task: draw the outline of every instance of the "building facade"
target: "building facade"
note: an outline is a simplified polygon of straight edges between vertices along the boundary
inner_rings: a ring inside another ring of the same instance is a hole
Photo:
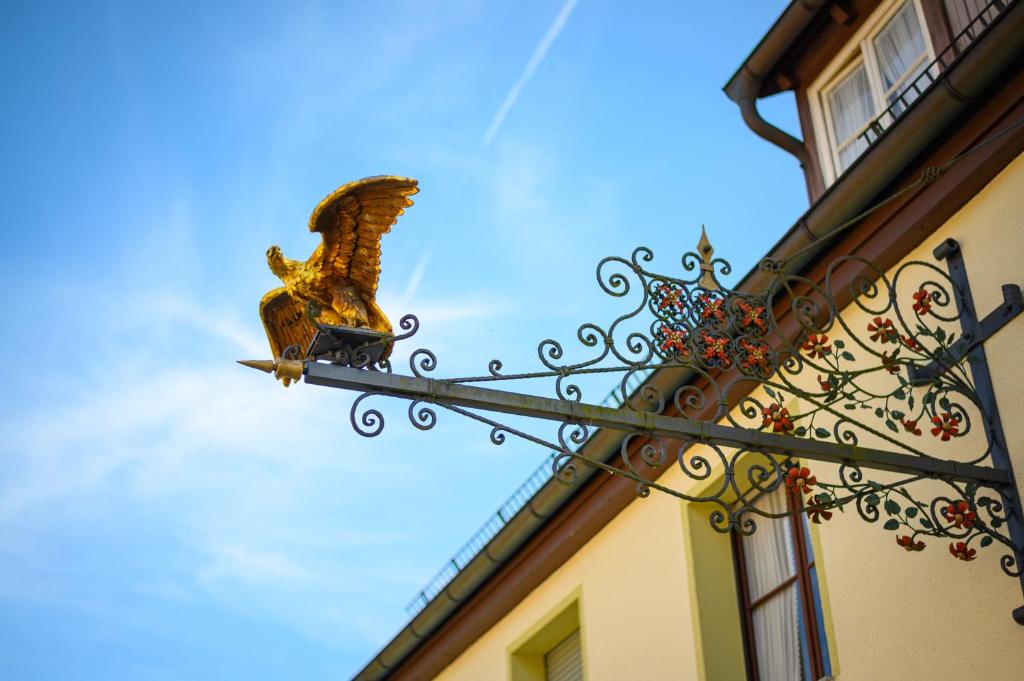
[[[764,523],[750,537],[712,529],[714,507],[656,493],[637,499],[634,481],[589,471],[573,487],[540,478],[518,496],[422,595],[411,621],[355,678],[543,681],[547,680],[681,679],[782,681],[840,679],[1019,678],[1024,667],[1024,630],[1009,614],[1024,603],[1020,582],[1001,573],[994,550],[968,562],[956,559],[939,539],[922,551],[905,551],[894,535],[847,512],[818,523],[786,485],[763,494],[762,507],[797,514]],[[1013,0],[794,0],[724,87],[752,131],[796,157],[804,169],[811,206],[767,254],[811,281],[824,281],[835,257],[861,256],[891,275],[909,261],[934,261],[933,250],[951,238],[959,243],[979,314],[1002,305],[1002,284],[1024,284],[1024,27],[1024,8]],[[1016,318],[984,342],[1012,463],[1019,481],[1024,474],[1024,370],[1018,347],[1024,340],[1024,322]],[[792,90],[801,122],[801,139],[776,128],[758,114],[757,99]],[[658,483],[696,496],[720,483],[721,470],[695,480],[673,460],[656,469]],[[582,447],[587,456],[607,462],[618,457],[622,433],[598,431]],[[843,311],[852,328],[870,328],[874,317],[852,297]],[[737,286],[739,291],[763,291],[770,275],[755,269]],[[646,380],[670,394],[678,385],[678,374],[658,370]],[[839,474],[834,464],[801,462],[822,478]],[[695,444],[685,456],[716,456],[705,444]],[[696,419],[715,413],[711,404]],[[729,408],[743,409],[737,395]],[[898,437],[916,437],[904,427]]]

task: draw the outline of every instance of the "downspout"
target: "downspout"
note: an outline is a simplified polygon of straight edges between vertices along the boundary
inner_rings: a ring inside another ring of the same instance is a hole
[[[742,66],[730,79],[724,89],[729,98],[739,105],[744,122],[755,134],[796,157],[802,168],[807,169],[809,158],[804,142],[766,121],[757,110],[756,101],[761,94],[764,78],[774,69],[793,42],[828,4],[830,0],[793,0],[744,62]]]
[[[737,102],[740,108],[742,119],[753,132],[762,138],[788,152],[796,157],[802,169],[806,169],[808,157],[804,142],[768,122],[762,117],[757,109],[756,100],[756,94],[760,89],[761,82],[745,72],[744,77],[740,84]]]

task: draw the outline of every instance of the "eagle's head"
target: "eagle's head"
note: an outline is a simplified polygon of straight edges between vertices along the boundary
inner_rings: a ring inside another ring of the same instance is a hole
[[[279,246],[274,245],[267,249],[266,255],[269,266],[272,272],[279,277],[283,277],[287,270],[284,256]]]

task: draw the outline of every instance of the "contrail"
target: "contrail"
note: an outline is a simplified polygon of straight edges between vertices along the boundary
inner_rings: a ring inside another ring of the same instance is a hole
[[[495,136],[511,108],[543,59],[554,41],[563,29],[578,0],[566,0],[562,6],[558,15],[543,38],[537,46],[522,73],[507,94],[504,100],[492,119],[481,141],[480,150],[486,148]]]

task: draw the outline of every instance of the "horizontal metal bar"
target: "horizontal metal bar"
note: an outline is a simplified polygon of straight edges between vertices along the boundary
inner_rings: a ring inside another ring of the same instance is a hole
[[[640,431],[675,439],[693,439],[836,463],[853,463],[868,468],[929,476],[942,476],[958,480],[1001,485],[1009,484],[1009,477],[1004,471],[953,461],[808,439],[630,410],[612,408],[448,382],[441,380],[357,369],[309,361],[305,368],[305,381],[311,384],[380,394],[555,421],[576,423],[628,432]]]

